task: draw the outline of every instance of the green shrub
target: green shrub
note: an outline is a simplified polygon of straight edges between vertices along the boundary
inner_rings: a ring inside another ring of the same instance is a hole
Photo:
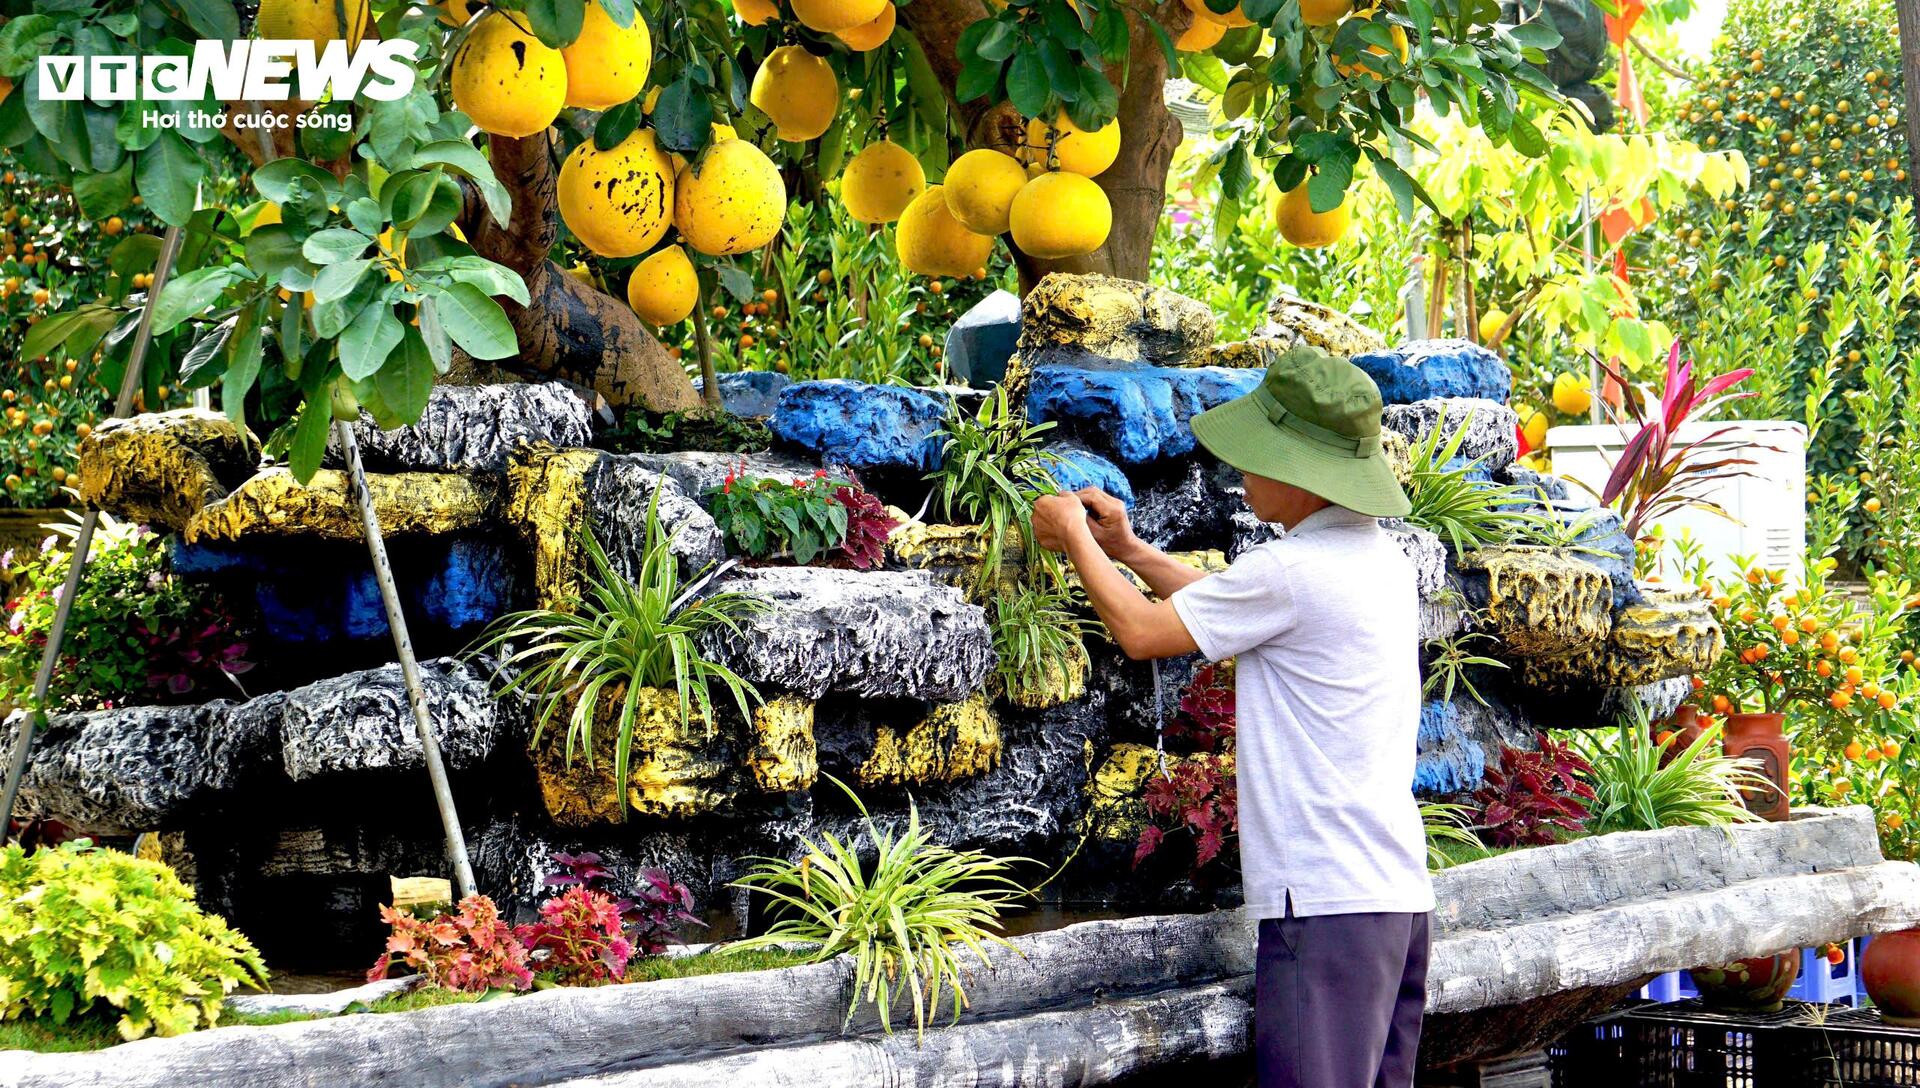
[[[0,850],[0,1020],[42,1016],[60,1024],[103,1007],[119,1011],[118,1029],[123,1038],[177,1034],[216,1024],[226,994],[241,984],[264,986],[268,972],[257,950],[223,920],[200,910],[190,890],[166,866],[78,840],[29,854],[17,845]]]
[[[1465,460],[1460,453],[1472,416],[1460,421],[1449,438],[1444,425],[1436,425],[1425,438],[1412,444],[1410,481],[1406,490],[1411,508],[1404,521],[1438,535],[1456,554],[1512,543],[1529,533],[1540,516],[1528,510],[1529,498],[1518,486],[1493,484],[1472,477],[1480,462]]]
[[[1042,435],[1056,426],[1051,422],[1032,424],[1009,406],[1005,386],[997,386],[972,417],[952,405],[943,426],[946,435],[939,468],[926,478],[936,483],[942,513],[952,520],[983,525],[985,549],[975,593],[983,596],[998,583],[1006,535],[1016,530],[1029,559],[1038,559],[1032,539],[1031,518],[1034,496],[1058,491],[1049,469],[1058,457],[1042,449]]]
[[[1623,718],[1615,736],[1581,735],[1573,743],[1591,767],[1584,775],[1592,784],[1595,796],[1588,804],[1587,830],[1593,834],[1678,826],[1711,826],[1756,820],[1741,801],[1742,789],[1771,793],[1775,788],[1761,775],[1754,760],[1731,757],[1722,753],[1719,726],[1709,727],[1684,749],[1669,752],[1674,741],[1661,744],[1654,739],[1645,714],[1636,704],[1636,712]]]
[[[1060,693],[1073,677],[1084,676],[1091,663],[1084,639],[1101,632],[1099,625],[1087,622],[1076,613],[1073,595],[1062,587],[1025,585],[995,595],[992,607],[992,626],[997,674],[1005,687],[1007,698],[1017,705],[1038,705],[1030,702]]]

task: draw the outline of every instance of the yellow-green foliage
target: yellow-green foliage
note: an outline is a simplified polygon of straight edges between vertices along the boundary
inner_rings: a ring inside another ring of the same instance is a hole
[[[268,970],[249,941],[219,918],[202,912],[190,891],[167,866],[79,841],[30,853],[15,845],[0,852],[0,1020],[42,1016],[60,1024],[101,1004],[119,1012],[118,1029],[124,1038],[176,1034],[215,1024],[226,994],[241,984],[264,985]]]

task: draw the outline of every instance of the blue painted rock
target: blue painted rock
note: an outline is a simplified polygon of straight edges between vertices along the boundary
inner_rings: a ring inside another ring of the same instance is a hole
[[[774,413],[780,394],[792,384],[792,379],[778,371],[757,371],[721,372],[717,377],[723,407],[727,412],[744,417],[767,417]],[[703,379],[697,377],[692,381],[696,390],[703,390]]]
[[[1351,360],[1375,379],[1385,404],[1409,404],[1438,397],[1476,397],[1505,403],[1510,399],[1512,380],[1510,368],[1498,355],[1469,341],[1458,339],[1409,341],[1397,347],[1353,356]]]
[[[814,455],[822,463],[843,465],[858,470],[929,470],[938,463],[942,442],[940,425],[949,407],[940,397],[922,390],[837,379],[796,383],[782,391],[769,425],[778,440]]]
[[[1487,754],[1480,742],[1468,734],[1456,704],[1432,700],[1422,704],[1417,739],[1418,751],[1412,788],[1417,795],[1441,795],[1457,793],[1478,788],[1484,776]]]
[[[1046,451],[1058,458],[1047,466],[1049,474],[1063,491],[1076,491],[1090,486],[1122,500],[1128,507],[1134,506],[1135,496],[1131,482],[1113,462],[1076,442],[1059,442],[1048,446]]]
[[[1193,415],[1251,391],[1263,377],[1260,371],[1207,367],[1173,368],[1136,365],[1094,369],[1050,363],[1033,370],[1026,398],[1026,415],[1031,422],[1057,421],[1061,432],[1127,464],[1140,464],[1192,453],[1197,447],[1189,422]]]

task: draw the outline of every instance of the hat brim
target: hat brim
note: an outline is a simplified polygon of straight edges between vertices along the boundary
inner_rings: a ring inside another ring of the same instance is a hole
[[[1363,457],[1332,449],[1271,421],[1262,405],[1249,396],[1243,396],[1193,416],[1190,424],[1198,443],[1221,462],[1243,471],[1293,485],[1355,512],[1382,518],[1405,517],[1411,506],[1383,451]]]

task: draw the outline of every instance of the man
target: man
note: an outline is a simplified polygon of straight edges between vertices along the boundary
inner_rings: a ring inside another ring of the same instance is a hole
[[[1244,474],[1247,503],[1260,519],[1285,526],[1285,537],[1251,548],[1223,572],[1205,576],[1134,537],[1121,502],[1095,489],[1038,499],[1032,516],[1037,543],[1069,556],[1094,607],[1121,649],[1135,660],[1200,652],[1213,661],[1237,657],[1237,756],[1241,863],[1247,910],[1258,922],[1255,1047],[1260,1088],[1406,1088],[1412,1084],[1424,1000],[1431,893],[1421,817],[1411,793],[1419,712],[1417,589],[1412,565],[1375,519],[1403,515],[1410,509],[1381,448],[1379,390],[1360,368],[1310,347],[1295,347],[1273,364],[1254,392],[1194,417],[1191,429],[1204,449]],[[1159,597],[1150,601],[1114,565],[1129,566]]]

